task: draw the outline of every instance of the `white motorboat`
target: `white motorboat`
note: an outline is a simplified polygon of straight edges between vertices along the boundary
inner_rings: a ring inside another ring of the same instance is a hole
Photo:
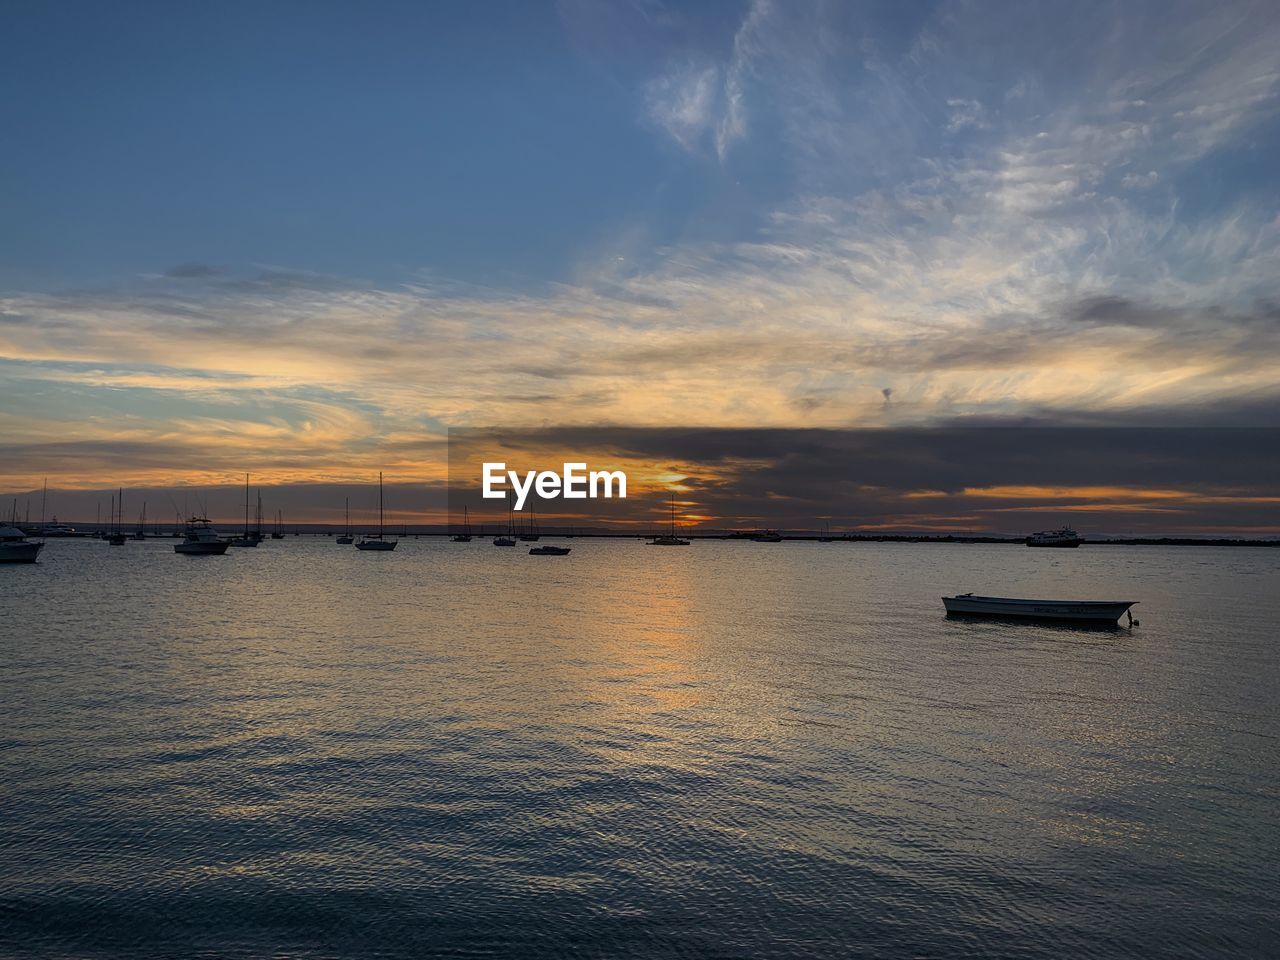
[[[1130,622],[1136,624],[1128,610],[1138,601],[1095,601],[1024,599],[983,596],[968,593],[950,597],[942,597],[948,615],[1057,621],[1087,624],[1114,624],[1124,615],[1129,614]]]
[[[374,536],[365,537],[355,544],[357,549],[363,551],[391,551],[396,548],[398,541],[384,539],[384,531],[383,476],[380,471],[379,478],[379,532]]]
[[[230,545],[229,541],[220,538],[208,519],[201,517],[193,517],[188,520],[183,533],[183,541],[174,545],[175,553],[191,555],[224,555]]]
[[[15,526],[6,526],[0,526],[0,563],[34,563],[44,546],[44,542],[35,542],[27,540],[23,531]]]
[[[76,528],[66,524],[60,523],[55,515],[48,524],[42,523],[39,528],[39,535],[42,537],[67,537],[76,536]]]
[[[1075,531],[1067,526],[1053,530],[1041,531],[1026,537],[1026,545],[1033,547],[1049,547],[1072,548],[1078,547],[1084,540]]]

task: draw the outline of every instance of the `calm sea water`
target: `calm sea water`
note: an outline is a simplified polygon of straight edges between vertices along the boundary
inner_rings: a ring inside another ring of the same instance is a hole
[[[1000,546],[705,542],[681,549],[578,539],[569,558],[530,558],[524,550],[407,539],[394,554],[363,554],[325,539],[292,538],[210,559],[175,556],[171,543],[51,542],[39,566],[0,568],[0,797],[0,952],[29,957],[252,957],[1277,957],[1280,898],[1280,552],[1260,549],[1101,547],[1059,552]],[[1139,629],[1109,633],[945,620],[939,596],[962,592],[1138,599]]]

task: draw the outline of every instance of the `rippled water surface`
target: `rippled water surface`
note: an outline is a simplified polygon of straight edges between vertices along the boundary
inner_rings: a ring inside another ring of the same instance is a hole
[[[360,553],[322,538],[292,538],[215,558],[181,558],[165,540],[111,548],[99,542],[51,541],[39,566],[0,568],[0,796],[0,952],[27,956],[996,957],[1276,957],[1280,850],[1280,552],[1266,549],[1098,547],[1052,552],[1005,546],[704,542],[669,551],[630,541],[573,540],[569,558],[410,538],[391,554]],[[969,590],[1010,595],[1139,599],[1140,628],[1107,633],[945,620],[939,596]]]

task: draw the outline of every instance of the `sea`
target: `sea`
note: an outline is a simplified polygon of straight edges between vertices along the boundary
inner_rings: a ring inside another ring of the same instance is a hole
[[[51,540],[38,565],[0,567],[0,956],[46,958],[814,958],[1277,958],[1280,945],[1280,549],[1101,545],[1051,551],[996,544],[699,541],[673,549],[628,539],[572,538],[566,558],[422,537],[377,554],[304,534],[211,558],[176,556],[172,541]],[[1006,596],[1135,600],[1138,625],[1107,631],[946,619],[940,597],[963,591]]]

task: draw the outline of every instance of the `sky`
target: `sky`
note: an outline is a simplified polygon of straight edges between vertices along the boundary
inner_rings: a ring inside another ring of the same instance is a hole
[[[1280,9],[1269,3],[676,3],[566,0],[556,3],[34,4],[8,12],[0,93],[0,492],[25,498],[44,481],[80,516],[111,487],[206,491],[233,516],[237,479],[247,470],[299,519],[328,519],[344,491],[385,470],[405,510],[419,514],[445,476],[449,428],[788,431],[1020,426],[1240,428],[1280,426]],[[1128,487],[1136,518],[1144,493],[1180,491],[1182,514],[1151,519],[1178,528],[1280,530],[1267,490],[1186,474]],[[846,494],[802,509],[853,523],[1019,525],[1033,518],[977,516],[972,499],[917,514],[855,510]],[[723,468],[682,447],[649,472],[687,478],[690,518],[717,512],[696,496]],[[1050,495],[1058,468],[1048,457],[1034,509],[1109,512],[1097,483],[1065,502]],[[1222,496],[1249,499],[1248,519],[1218,516]],[[922,475],[907,492],[937,492]]]

